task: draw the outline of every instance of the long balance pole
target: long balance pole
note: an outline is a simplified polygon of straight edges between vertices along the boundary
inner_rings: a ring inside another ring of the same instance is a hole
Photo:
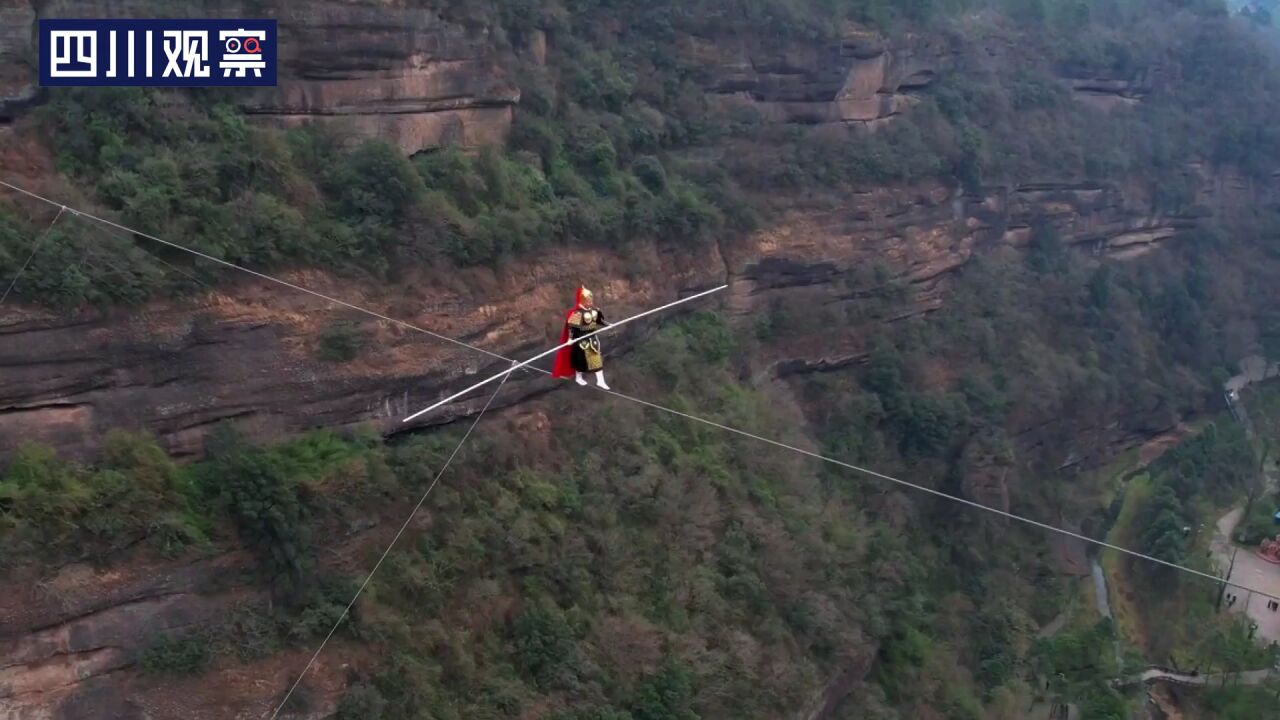
[[[484,380],[473,385],[405,418],[401,422],[408,422],[489,383],[493,382],[512,372],[561,349],[605,331],[614,329],[632,321],[711,294],[725,289],[728,285],[722,285],[632,316],[606,326],[600,329],[558,345],[510,367]]]

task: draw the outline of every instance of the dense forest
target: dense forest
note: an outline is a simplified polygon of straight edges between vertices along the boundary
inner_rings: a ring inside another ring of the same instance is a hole
[[[1280,358],[1280,219],[1272,206],[1209,219],[1185,170],[1194,161],[1264,183],[1280,165],[1280,82],[1270,36],[1213,0],[493,0],[437,2],[445,18],[488,33],[522,91],[507,145],[403,155],[387,142],[255,125],[221,95],[132,89],[54,92],[37,112],[59,170],[96,207],[127,224],[257,269],[311,267],[394,282],[404,264],[500,268],[550,245],[607,248],[623,256],[640,243],[689,248],[748,235],[800,205],[836,208],[855,189],[940,182],[970,191],[1040,181],[1116,183],[1149,197],[1156,213],[1203,220],[1137,262],[1106,262],[1067,244],[1048,220],[1033,227],[1026,248],[1000,247],[976,256],[954,275],[938,310],[901,319],[911,291],[872,267],[842,280],[857,303],[820,308],[783,300],[749,321],[717,309],[684,316],[650,335],[617,372],[628,393],[963,496],[978,478],[999,476],[1011,510],[1100,538],[1117,523],[1134,549],[1210,572],[1202,527],[1219,508],[1249,497],[1249,542],[1265,533],[1267,501],[1256,472],[1280,426],[1262,425],[1258,443],[1223,415],[1121,485],[1112,474],[1063,461],[1080,451],[1106,458],[1103,425],[1149,436],[1217,412],[1221,384],[1250,351]],[[554,436],[533,438],[497,421],[473,438],[429,503],[430,522],[405,537],[337,635],[332,651],[353,659],[337,718],[619,720],[796,717],[843,671],[859,670],[835,718],[1023,718],[1032,703],[1073,702],[1088,719],[1137,718],[1144,698],[1115,688],[1115,678],[1175,658],[1232,671],[1274,664],[1277,656],[1216,610],[1217,587],[1158,566],[1131,564],[1131,580],[1169,630],[1148,647],[1082,608],[1078,584],[1060,573],[1044,533],[620,402],[583,404],[554,394],[536,403],[557,421]],[[244,606],[218,627],[156,636],[137,664],[156,683],[315,645],[331,628],[381,547],[361,548],[357,563],[333,563],[328,544],[370,524],[398,523],[463,432],[451,428],[387,440],[372,433],[322,432],[268,446],[225,426],[210,435],[200,460],[182,465],[145,434],[117,430],[94,461],[70,461],[35,443],[22,447],[0,476],[0,568],[73,559],[106,565],[131,552],[184,559],[234,545],[251,551],[256,570],[233,581],[269,589],[270,604]],[[777,48],[834,43],[850,25],[890,37],[942,37],[960,59],[885,127],[784,124],[706,101],[706,69],[678,50],[687,37],[744,36]],[[57,223],[15,288],[16,298],[64,312],[185,297],[232,279],[224,269],[70,221]],[[835,330],[866,335],[867,357],[837,370],[758,382],[767,350]],[[1144,82],[1143,102],[1110,114],[1074,100],[1065,79],[1102,77]],[[1276,706],[1275,689],[1222,686],[1199,700],[1211,717],[1259,719]],[[0,204],[0,278],[15,275],[41,225]],[[339,332],[322,347],[330,362],[348,362],[365,350]],[[551,36],[546,65],[522,63],[520,50],[534,31]],[[306,712],[319,691],[304,683],[290,710]],[[973,62],[997,44],[1010,62]],[[1038,632],[1061,616],[1058,634]]]

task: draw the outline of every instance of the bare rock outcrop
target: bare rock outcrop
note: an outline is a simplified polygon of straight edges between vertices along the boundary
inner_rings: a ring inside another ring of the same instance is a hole
[[[976,254],[997,247],[1027,248],[1036,227],[1053,228],[1065,244],[1106,260],[1122,261],[1140,256],[1195,225],[1196,218],[1164,215],[1152,210],[1148,201],[1117,186],[1091,183],[1042,183],[987,188],[975,194],[938,184],[875,189],[849,195],[838,209],[797,211],[752,236],[747,244],[729,252],[734,284],[732,309],[745,313],[763,312],[776,299],[787,297],[834,310],[850,309],[891,286],[910,288],[909,301],[891,321],[937,308],[943,301],[948,276],[966,264]],[[778,359],[780,373],[833,369],[862,358],[866,351],[857,332],[828,338],[811,349],[789,344],[790,356]],[[860,273],[875,276],[870,279],[854,277]]]
[[[275,88],[254,89],[241,104],[247,112],[288,125],[315,121],[334,126],[339,132],[386,139],[408,154],[448,144],[471,147],[502,142],[511,124],[513,109],[521,94],[499,68],[483,40],[442,19],[436,10],[357,5],[332,3],[280,4],[276,11],[280,26],[280,84]]]
[[[741,38],[687,39],[685,53],[711,69],[707,91],[727,107],[749,107],[767,121],[807,124],[850,123],[873,125],[899,114],[918,100],[913,93],[931,84],[938,73],[949,64],[952,52],[941,39],[910,37],[895,44],[877,33],[850,27],[833,44],[797,47],[769,47]]]
[[[1014,459],[1011,446],[1004,440],[991,434],[981,434],[968,442],[962,452],[961,463],[963,470],[961,489],[965,497],[982,505],[1008,512],[1010,508],[1010,477],[1014,472]]]
[[[79,717],[77,707],[89,702],[97,717],[139,717],[137,705],[117,692],[98,692],[95,688],[118,685],[106,680],[136,665],[145,649],[163,635],[178,635],[221,624],[231,606],[258,600],[253,593],[218,589],[221,576],[244,569],[247,561],[243,553],[231,552],[182,564],[141,562],[105,570],[74,564],[25,584],[13,577],[8,586],[12,591],[0,600],[0,718],[52,718]]]
[[[1131,107],[1136,105],[1151,92],[1151,87],[1145,78],[1133,79],[1117,79],[1089,77],[1091,78],[1067,78],[1073,97],[1078,101],[1101,110],[1109,111],[1121,107]]]
[[[1136,106],[1154,92],[1166,91],[1174,87],[1180,79],[1177,65],[1166,61],[1157,61],[1150,65],[1125,72],[1103,71],[1081,67],[1064,67],[1059,69],[1060,75],[1077,101],[1101,110],[1108,111],[1119,108]]]

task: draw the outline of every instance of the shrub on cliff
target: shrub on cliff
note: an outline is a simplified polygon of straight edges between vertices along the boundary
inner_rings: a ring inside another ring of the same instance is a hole
[[[355,684],[350,687],[339,703],[337,713],[337,720],[367,720],[384,717],[387,702],[377,688],[366,684]]]
[[[1186,440],[1161,458],[1156,467],[1160,474],[1170,482],[1180,497],[1191,497],[1203,495],[1223,500],[1233,498],[1241,492],[1249,478],[1257,471],[1257,460],[1247,435],[1240,424],[1230,421],[1219,421],[1210,425],[1194,437]]]
[[[211,638],[202,631],[184,635],[162,634],[153,640],[142,653],[140,664],[146,673],[154,675],[176,675],[180,676],[197,674],[209,666],[213,658]]]
[[[313,542],[317,515],[339,516],[350,504],[374,496],[382,490],[378,475],[386,470],[366,462],[377,457],[365,435],[345,439],[330,431],[317,432],[271,448],[254,447],[245,436],[226,425],[217,427],[206,438],[206,460],[188,469],[193,489],[209,508],[209,516],[230,518],[241,541],[258,556],[260,565],[291,609],[307,615],[302,620],[313,629],[327,617],[337,618],[333,607],[341,590],[332,581],[316,571]],[[340,483],[349,475],[360,478],[361,484],[332,498],[319,498],[315,489],[324,482]],[[305,636],[310,630],[297,630]]]
[[[356,359],[367,344],[367,339],[357,322],[339,322],[331,325],[321,333],[316,350],[316,357],[326,362],[345,363]]]
[[[103,461],[96,469],[58,458],[51,449],[31,443],[21,447],[0,480],[0,508],[6,560],[16,561],[28,554],[44,557],[56,557],[73,550],[89,556],[101,556],[142,540],[149,540],[167,554],[204,540],[208,524],[190,506],[191,492],[173,461],[157,446],[151,437],[117,430],[109,433],[104,442]]]
[[[289,475],[280,459],[268,454],[249,451],[218,459],[216,463],[217,492],[236,522],[243,540],[257,550],[271,572],[299,578],[310,569],[311,530],[308,522],[310,514],[301,496],[297,481]]]

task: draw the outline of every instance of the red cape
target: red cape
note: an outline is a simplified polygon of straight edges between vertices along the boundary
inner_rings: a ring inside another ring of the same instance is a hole
[[[567,378],[575,375],[571,358],[572,346],[567,346],[557,351],[552,372],[553,377]],[[566,313],[565,319],[559,344],[564,344],[570,340],[570,328],[568,322],[570,316],[581,307],[583,286],[576,290],[575,306]]]

